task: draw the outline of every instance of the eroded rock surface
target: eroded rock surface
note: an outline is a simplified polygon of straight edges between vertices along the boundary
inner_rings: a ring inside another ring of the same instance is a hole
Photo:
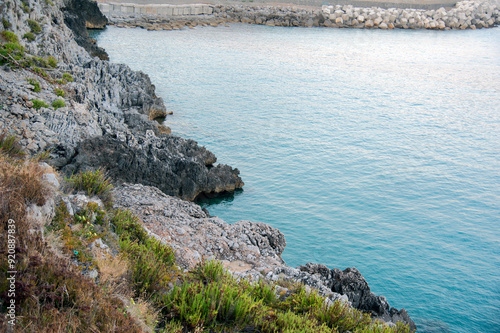
[[[347,296],[352,305],[356,308],[369,313],[376,317],[393,322],[402,321],[410,324],[410,329],[415,330],[416,326],[407,313],[405,309],[400,310],[390,307],[385,297],[376,295],[371,291],[367,282],[360,272],[355,268],[347,268],[343,271],[337,268],[331,269],[324,265],[309,263],[298,267],[300,271],[308,273],[319,278],[324,286],[333,292],[339,293]]]
[[[196,204],[178,199],[167,195],[155,187],[139,185],[124,184],[113,192],[116,207],[129,209],[141,219],[145,228],[173,248],[176,252],[176,258],[180,264],[186,268],[191,268],[202,260],[217,259],[223,261],[228,267],[230,262],[236,263],[236,268],[249,274],[260,275],[261,272],[268,272],[273,268],[284,264],[281,255],[286,245],[285,239],[282,233],[266,224],[241,221],[234,224],[229,224],[217,217],[211,217]]]
[[[202,260],[216,259],[221,260],[230,271],[237,275],[253,279],[264,278],[270,280],[286,279],[302,283],[317,290],[332,301],[339,299],[362,311],[369,313],[375,318],[394,323],[401,321],[409,324],[412,329],[417,328],[404,309],[400,310],[390,307],[384,296],[378,296],[371,292],[367,282],[356,268],[348,268],[343,271],[336,268],[331,269],[323,265],[310,263],[296,268],[288,267],[280,257],[286,246],[285,237],[280,231],[266,224],[247,221],[240,221],[234,224],[229,224],[219,218],[210,216],[196,204],[171,197],[154,187],[139,185],[124,184],[114,190],[115,207],[129,209],[143,221],[143,226],[153,235],[176,250],[176,259],[185,268],[191,268]]]
[[[213,166],[216,160],[214,154],[204,148],[197,145],[195,141],[172,136],[165,136],[157,137],[150,129],[145,136],[137,135],[133,136],[120,133],[114,136],[108,135],[97,137],[83,141],[76,147],[76,153],[71,162],[62,169],[69,174],[82,170],[104,168],[110,177],[116,181],[138,183],[154,186],[167,194],[189,200],[194,200],[199,194],[213,194],[232,191],[243,186],[238,169],[233,169],[226,165]]]

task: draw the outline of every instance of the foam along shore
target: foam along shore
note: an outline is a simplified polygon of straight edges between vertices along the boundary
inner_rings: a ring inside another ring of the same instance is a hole
[[[246,23],[272,26],[319,27],[382,29],[433,29],[438,30],[461,29],[477,29],[494,27],[500,24],[500,1],[463,1],[450,8],[428,9],[364,7],[356,7],[352,5],[325,5],[317,9],[306,9],[293,6],[265,6],[188,4],[184,5],[144,5],[99,3],[100,9],[107,17],[112,25],[120,27],[140,27],[150,30],[169,30],[200,25],[209,25],[214,26],[230,23]]]

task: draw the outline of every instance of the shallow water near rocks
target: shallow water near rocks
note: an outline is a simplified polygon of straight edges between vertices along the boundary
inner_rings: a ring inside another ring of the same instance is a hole
[[[385,295],[392,306],[406,308],[422,332],[499,332],[500,322],[500,28],[470,31],[384,31],[372,30],[280,28],[248,25],[152,33],[141,29],[109,28],[95,36],[108,52],[112,61],[125,63],[150,75],[159,95],[174,114],[165,120],[175,134],[194,139],[215,153],[219,161],[238,168],[246,184],[244,190],[229,198],[204,203],[212,213],[231,223],[242,219],[268,223],[284,232],[288,244],[283,256],[289,266],[317,262],[343,269],[352,265],[360,270],[375,293]]]

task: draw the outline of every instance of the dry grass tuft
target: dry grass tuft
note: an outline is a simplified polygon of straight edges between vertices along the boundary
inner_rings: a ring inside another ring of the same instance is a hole
[[[101,282],[106,284],[120,284],[128,272],[128,261],[120,256],[114,257],[109,256],[103,257],[96,256],[95,260],[97,265],[99,269]]]

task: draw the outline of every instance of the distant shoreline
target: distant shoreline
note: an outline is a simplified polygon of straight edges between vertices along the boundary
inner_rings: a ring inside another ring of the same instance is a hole
[[[351,5],[355,7],[371,7],[394,8],[413,8],[428,9],[444,7],[453,7],[459,1],[455,0],[369,0],[331,0],[327,1],[319,0],[287,0],[282,2],[274,0],[245,0],[237,1],[215,0],[95,0],[100,3],[122,3],[127,4],[150,5],[168,4],[172,5],[191,4],[231,5],[262,6],[276,6],[281,7],[294,6],[298,6],[302,8],[317,8],[323,5]]]
[[[120,27],[140,27],[150,30],[174,30],[201,25],[209,25],[214,26],[231,23],[244,23],[273,26],[294,27],[318,27],[372,29],[427,29],[431,30],[470,29],[478,29],[494,27],[500,25],[500,12],[498,3],[494,1],[462,1],[451,7],[446,8],[439,5],[431,5],[429,0],[427,6],[438,6],[438,8],[419,9],[413,8],[398,8],[391,6],[389,2],[360,1],[374,5],[370,7],[347,5],[328,5],[324,4],[320,7],[305,7],[293,4],[272,6],[264,3],[213,4],[185,3],[192,0],[168,0],[168,4],[163,0],[133,0],[136,2],[116,2],[108,0],[102,0],[99,4],[100,9],[108,18],[111,24]],[[287,0],[296,1],[313,2],[318,0]],[[408,3],[408,0],[398,2],[398,4]],[[184,4],[171,4],[176,1]],[[333,0],[339,2],[343,0]]]

